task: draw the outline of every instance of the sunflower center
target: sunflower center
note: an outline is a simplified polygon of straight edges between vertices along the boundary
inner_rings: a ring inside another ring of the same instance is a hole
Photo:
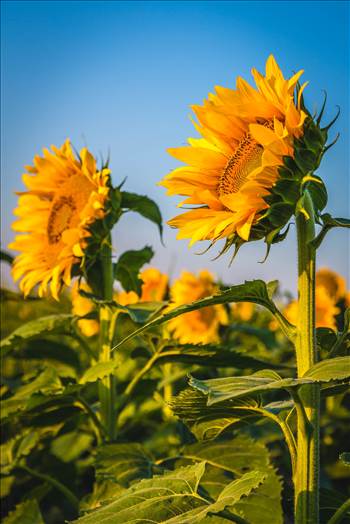
[[[242,185],[246,182],[247,178],[252,171],[260,165],[262,155],[263,151],[263,147],[254,140],[248,132],[240,142],[233,154],[228,161],[223,171],[219,181],[218,190],[219,196],[227,194],[236,193],[241,189]]]
[[[250,173],[260,165],[263,152],[263,147],[247,132],[238,145],[236,149],[228,161],[221,175],[218,186],[218,192],[219,196],[238,192],[246,181]],[[272,121],[266,121],[257,122],[272,130],[274,126]]]
[[[72,197],[68,196],[61,196],[54,202],[49,216],[47,228],[48,240],[50,244],[55,244],[59,242],[61,238],[62,234],[69,226],[73,215],[76,209],[74,202]]]

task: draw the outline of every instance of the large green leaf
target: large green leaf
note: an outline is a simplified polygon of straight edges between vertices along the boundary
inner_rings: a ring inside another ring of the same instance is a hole
[[[28,456],[38,443],[40,438],[40,433],[37,431],[32,431],[27,429],[21,434],[19,434],[0,445],[0,456],[1,470],[2,474],[9,474],[17,465],[19,460],[23,457]]]
[[[58,370],[64,366],[78,371],[80,367],[79,353],[62,341],[58,342],[53,340],[49,340],[34,338],[36,339],[28,339],[12,354],[16,359],[35,360],[48,362]]]
[[[0,346],[2,354],[6,354],[10,350],[18,348],[21,344],[25,343],[28,339],[41,338],[45,335],[60,334],[72,334],[72,321],[75,316],[68,314],[58,314],[56,315],[52,315],[33,320],[25,324],[23,324],[7,337],[1,341]]]
[[[190,385],[208,396],[208,405],[210,405],[227,400],[236,398],[242,398],[275,390],[286,389],[314,382],[309,378],[294,379],[290,378],[283,379],[276,373],[269,370],[265,370],[249,376],[220,378],[216,379],[200,380],[190,377]]]
[[[338,357],[330,359],[325,360],[318,363],[313,366],[304,374],[304,378],[308,378],[315,381],[326,382],[333,380],[342,380],[350,377],[350,356],[344,357]]]
[[[213,439],[217,437],[230,427],[239,424],[242,420],[246,421],[249,417],[254,419],[258,416],[257,409],[259,405],[257,401],[253,399],[238,400],[234,405],[230,401],[208,406],[206,395],[192,388],[188,388],[181,392],[177,397],[173,398],[170,406],[175,415],[179,416],[186,424],[198,440],[204,440]]]
[[[93,365],[85,371],[79,382],[83,385],[89,382],[94,382],[107,376],[113,373],[118,364],[118,362],[114,360],[103,362],[99,362]]]
[[[45,524],[40,511],[39,506],[36,500],[27,500],[17,505],[14,511],[13,511],[3,520],[3,524]]]
[[[139,294],[141,293],[141,288],[142,282],[139,277],[139,272],[143,265],[150,262],[154,254],[154,253],[151,247],[147,246],[139,250],[131,250],[123,253],[115,264],[114,267],[114,276],[122,285],[126,291],[134,291]]]
[[[262,370],[269,366],[276,369],[283,367],[283,365],[279,366],[274,364],[263,361],[232,348],[232,344],[220,345],[209,344],[205,345],[179,344],[174,342],[165,346],[163,350],[159,355],[158,359],[167,362],[181,362],[189,364],[197,364],[202,366],[223,367],[232,367],[238,369],[245,369]]]
[[[153,327],[160,325],[180,315],[210,306],[221,304],[225,304],[233,302],[250,302],[258,304],[265,307],[273,314],[277,314],[277,309],[270,297],[273,288],[275,289],[275,282],[267,284],[261,280],[256,280],[252,281],[246,281],[244,284],[231,287],[215,295],[198,300],[190,304],[185,304],[173,309],[166,313],[157,317],[126,337],[113,348],[115,350],[130,339]],[[292,325],[285,324],[286,329],[292,328]]]
[[[93,441],[92,435],[85,433],[81,431],[72,431],[59,436],[54,439],[51,445],[51,453],[64,462],[68,463],[75,460],[83,453],[89,450]]]
[[[26,409],[32,396],[37,394],[48,395],[59,393],[63,391],[63,387],[56,371],[54,368],[47,368],[39,374],[34,380],[31,380],[26,384],[19,387],[13,396],[0,402],[2,417],[5,417],[12,413]]]
[[[144,478],[148,478],[152,476],[152,472],[153,460],[150,454],[138,443],[130,443],[128,444],[111,444],[100,447],[97,452],[96,463],[96,476],[99,481],[111,480],[118,483],[127,488],[133,480]]]
[[[254,441],[246,434],[241,436],[237,436],[229,440],[220,440],[205,442],[200,442],[184,446],[181,452],[181,456],[192,461],[205,461],[209,464],[217,468],[232,472],[235,475],[240,475],[248,469],[253,470],[265,471],[269,466],[269,457],[268,452],[264,444]]]
[[[147,219],[151,221],[157,225],[159,230],[160,235],[162,236],[162,217],[158,205],[152,200],[149,197],[128,192],[122,191],[121,194],[121,207],[125,208],[138,213]]]
[[[253,422],[258,418],[270,414],[277,415],[284,411],[290,410],[293,406],[293,401],[285,401],[270,403],[272,404],[262,405],[256,399],[247,397],[243,399],[238,399],[234,401],[230,400],[210,405],[207,405],[207,396],[195,389],[189,388],[181,392],[177,397],[173,398],[170,406],[175,415],[179,416],[186,424],[198,440],[206,440],[215,439],[227,429],[234,425],[238,425],[242,423]]]
[[[132,486],[115,500],[80,518],[75,522],[88,523],[104,522],[104,524],[129,524],[137,522],[148,522],[168,524],[190,524],[201,523],[208,513],[220,513],[224,508],[237,502],[244,496],[248,495],[264,481],[265,474],[258,471],[252,471],[229,483],[222,491],[215,502],[211,502],[198,493],[199,484],[205,470],[205,462],[201,462],[192,466],[177,469],[160,476],[140,481]]]
[[[281,494],[282,488],[280,479],[271,465],[267,448],[261,442],[256,442],[247,436],[239,436],[229,440],[200,443],[185,446],[182,452],[183,457],[192,461],[200,461],[205,460],[208,466],[200,484],[215,500],[218,494],[232,479],[231,475],[235,476],[240,475],[249,468],[249,470],[257,470],[265,474],[265,480],[258,488],[228,509],[246,520],[251,524],[259,524],[267,522],[274,524],[283,524],[283,513],[281,503]],[[274,512],[270,513],[273,506]]]

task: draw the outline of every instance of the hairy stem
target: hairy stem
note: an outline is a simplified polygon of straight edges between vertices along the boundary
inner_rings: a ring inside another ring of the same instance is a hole
[[[319,426],[320,394],[319,385],[312,384],[303,386],[298,391],[297,414],[298,421],[297,430],[297,465],[294,477],[295,495],[295,524],[318,524],[319,520]],[[315,250],[309,242],[309,234],[307,220],[304,215],[299,214],[296,218],[298,241],[298,291],[299,295],[296,349],[298,377],[302,377],[317,361],[315,329]]]
[[[111,441],[115,440],[116,421],[115,410],[115,379],[113,375],[109,375],[101,380],[99,384],[99,395],[101,407],[101,417],[102,423],[106,430],[107,440]],[[103,284],[102,295],[103,299],[107,301],[111,301],[113,297],[113,271],[111,247],[111,238],[109,237],[103,245],[101,249],[101,259]],[[111,316],[111,309],[106,305],[100,304],[100,349],[99,362],[108,362],[111,357],[111,336],[110,332]]]

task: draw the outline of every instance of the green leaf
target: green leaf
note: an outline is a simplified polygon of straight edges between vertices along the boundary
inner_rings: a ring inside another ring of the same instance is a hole
[[[257,471],[252,471],[245,474],[240,478],[233,481],[226,486],[219,495],[216,502],[210,506],[208,512],[215,513],[222,511],[228,506],[234,506],[243,496],[247,496],[264,482],[266,476],[263,472]],[[198,520],[189,520],[186,522],[201,522]]]
[[[13,476],[1,476],[0,479],[0,498],[6,498],[11,492],[12,487],[15,481],[15,477]]]
[[[72,321],[74,316],[70,314],[58,314],[39,318],[28,322],[22,325],[13,332],[7,337],[1,341],[0,346],[3,355],[10,351],[19,347],[29,339],[40,338],[44,335],[61,334],[66,334],[68,335],[72,333]]]
[[[207,344],[207,345],[178,344],[175,342],[164,347],[164,348],[158,359],[162,361],[171,362],[181,362],[189,364],[195,364],[203,366],[222,367],[233,367],[237,369],[245,369],[262,370],[269,366],[277,369],[283,367],[265,362],[249,355],[240,352],[232,348],[232,344],[218,345]]]
[[[67,345],[66,341],[57,342],[53,340],[36,339],[28,339],[18,347],[13,348],[12,356],[20,362],[31,362],[32,365],[35,365],[34,361],[37,361],[37,364],[41,365],[44,363],[55,368],[59,376],[76,378],[80,367],[79,352]]]
[[[59,436],[53,440],[51,446],[51,450],[52,454],[64,462],[68,463],[75,460],[83,453],[89,450],[93,441],[92,435],[79,431],[73,431]]]
[[[227,429],[238,424],[243,420],[246,421],[248,417],[255,419],[259,414],[255,411],[259,406],[258,402],[253,399],[246,399],[243,401],[238,401],[233,406],[232,402],[224,402],[211,406],[207,406],[207,397],[200,392],[192,388],[188,388],[172,399],[170,406],[175,415],[181,418],[186,424],[198,440],[206,440],[215,439]]]
[[[31,451],[35,448],[39,441],[40,435],[38,431],[32,431],[27,429],[21,434],[15,436],[0,446],[1,472],[4,474],[9,474],[17,466],[18,462],[21,458],[29,455]]]
[[[190,385],[208,396],[208,406],[212,405],[216,403],[235,398],[242,398],[275,390],[286,389],[308,383],[314,382],[310,377],[304,377],[300,379],[287,378],[283,379],[275,372],[269,370],[265,370],[249,376],[220,378],[218,379],[200,380],[190,377]]]
[[[350,466],[350,452],[344,452],[340,454],[340,459],[346,466]]]
[[[321,215],[323,226],[320,232],[314,240],[312,244],[316,249],[320,246],[323,240],[328,232],[335,227],[350,228],[350,219],[340,218],[334,218],[328,213]]]
[[[75,522],[86,524],[100,522],[107,524],[132,524],[137,518],[140,522],[149,520],[166,523],[177,516],[181,517],[194,510],[202,508],[203,503],[197,494],[198,485],[205,468],[205,462],[193,466],[182,468],[164,475],[142,480],[132,486],[114,501],[80,518]]]
[[[159,230],[160,236],[162,237],[163,228],[162,227],[162,217],[158,205],[152,200],[149,197],[140,195],[133,193],[122,191],[121,194],[121,207],[125,208],[138,213],[147,219],[151,221],[157,225]]]
[[[338,357],[322,361],[313,366],[304,374],[303,378],[307,378],[311,379],[315,381],[326,382],[333,380],[342,380],[350,377],[350,359],[349,355],[344,357]]]
[[[220,441],[200,443],[185,446],[181,453],[184,457],[193,461],[200,461],[205,460],[208,466],[200,484],[214,500],[231,479],[230,475],[240,475],[248,469],[257,470],[265,475],[265,479],[262,485],[235,504],[226,508],[247,520],[251,524],[259,524],[263,523],[282,524],[283,520],[283,514],[281,502],[281,494],[282,488],[280,479],[270,464],[268,450],[262,443],[253,441],[250,437],[242,435],[226,441]],[[271,507],[275,510],[271,514]]]
[[[104,481],[102,482],[95,482],[92,493],[86,496],[81,500],[80,507],[80,512],[83,513],[97,508],[108,501],[118,496],[126,490],[114,481]]]
[[[269,466],[269,457],[268,452],[264,444],[254,441],[246,434],[241,436],[237,436],[229,440],[221,440],[195,443],[184,446],[181,452],[181,456],[194,461],[204,461],[213,466],[220,469],[231,472],[235,475],[240,475],[248,469],[263,471]]]
[[[45,524],[40,511],[39,506],[36,500],[27,500],[16,506],[15,510],[10,513],[3,521],[3,524]]]
[[[207,405],[207,396],[193,388],[188,388],[172,399],[170,406],[176,416],[180,417],[186,424],[198,440],[206,440],[215,439],[227,429],[235,425],[244,424],[251,422],[255,422],[258,418],[270,413],[277,415],[282,412],[291,409],[294,405],[292,401],[281,401],[263,405],[254,398],[239,399],[234,401],[230,400],[211,405]]]
[[[134,337],[151,328],[162,324],[182,314],[200,309],[205,307],[234,302],[250,302],[258,304],[265,307],[272,313],[276,313],[277,309],[274,303],[270,298],[268,288],[268,284],[261,280],[256,280],[252,281],[246,281],[244,284],[231,287],[222,292],[215,295],[198,300],[190,304],[182,305],[156,318],[126,337],[112,349],[115,350],[127,341]]]
[[[137,479],[150,478],[152,474],[153,458],[139,443],[129,443],[127,444],[110,444],[98,448],[95,467],[96,467],[96,478],[100,481],[112,480],[125,487],[129,487],[130,484]]]
[[[11,254],[6,251],[2,250],[0,250],[0,261],[2,261],[10,265],[12,265],[14,258]]]
[[[312,176],[312,180],[306,183],[305,185],[312,199],[315,210],[319,212],[323,210],[327,204],[328,199],[327,190],[321,178],[313,174]]]
[[[112,374],[118,365],[118,362],[114,360],[112,360],[105,362],[99,362],[95,364],[88,368],[78,382],[82,385],[90,382],[95,382],[99,379],[101,379]]]
[[[243,496],[247,496],[263,482],[265,474],[258,471],[252,471],[229,483],[222,491],[215,502],[208,501],[198,493],[198,486],[205,470],[205,462],[201,462],[196,465],[177,469],[162,476],[144,480],[135,484],[113,501],[77,520],[76,522],[88,523],[103,522],[107,524],[130,524],[136,521],[169,524],[200,524],[209,513],[219,513],[227,506],[238,502]]]
[[[251,493],[246,497],[244,497],[232,507],[227,509],[231,510],[246,519],[249,524],[260,524],[264,523],[275,524],[283,524],[284,520],[281,499],[281,494],[282,488],[280,478],[275,471],[271,467],[264,482],[258,489]],[[274,511],[270,511],[272,507]]]
[[[114,276],[122,285],[126,291],[134,291],[140,295],[142,282],[139,278],[139,273],[142,266],[150,262],[154,254],[152,247],[147,246],[139,250],[131,250],[122,254],[114,266]]]
[[[12,413],[26,409],[30,402],[32,395],[36,395],[40,393],[46,395],[56,394],[63,391],[62,384],[55,369],[53,368],[47,368],[39,374],[35,379],[30,381],[26,384],[18,388],[14,395],[0,402],[2,417],[6,417]]]

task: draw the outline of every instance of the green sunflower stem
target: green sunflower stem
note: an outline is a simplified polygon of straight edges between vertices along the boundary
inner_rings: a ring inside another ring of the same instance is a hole
[[[115,440],[116,427],[115,398],[115,376],[109,375],[99,381],[99,394],[101,409],[101,421],[105,429],[106,435],[106,439],[111,442]],[[102,269],[102,279],[103,283],[102,294],[104,301],[111,301],[113,298],[113,268],[112,259],[111,238],[109,237],[102,246],[100,258]],[[112,313],[109,305],[100,305],[100,347],[99,362],[108,362],[111,358],[111,328]]]
[[[297,463],[294,477],[295,497],[295,524],[318,524],[319,520],[319,436],[320,414],[320,394],[319,385],[313,384],[302,386],[295,398],[297,406]],[[315,322],[315,263],[316,253],[310,242],[310,223],[313,217],[307,218],[301,213],[296,216],[298,243],[298,291],[299,295],[298,314],[298,324],[296,346],[298,377],[302,377],[317,361]]]

